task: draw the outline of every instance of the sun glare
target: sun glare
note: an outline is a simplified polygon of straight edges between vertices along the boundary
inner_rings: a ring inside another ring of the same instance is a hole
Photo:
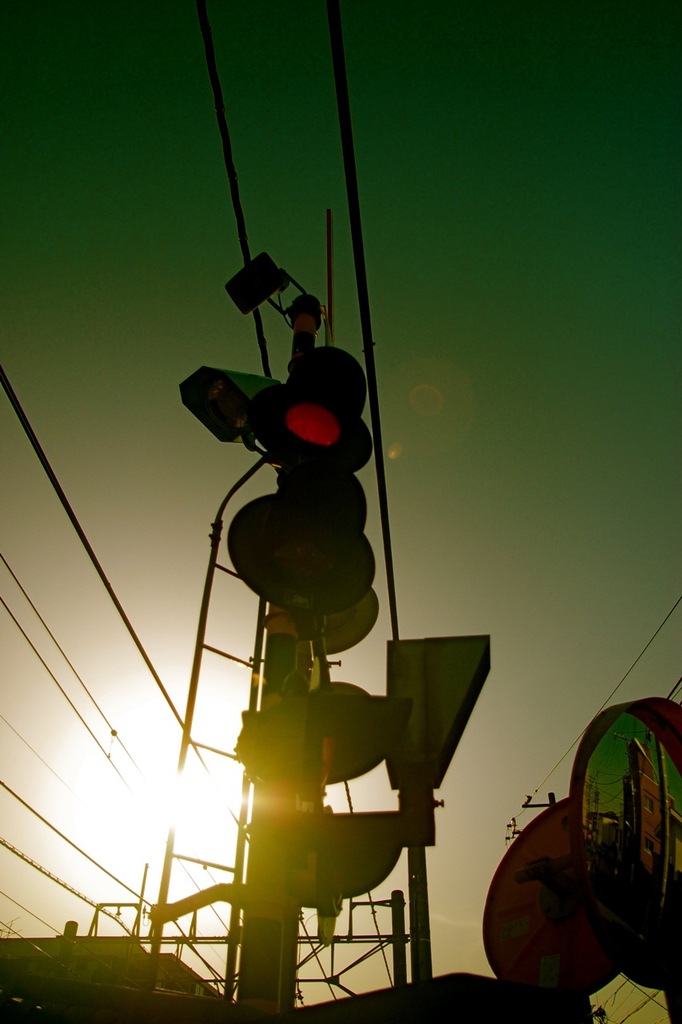
[[[145,864],[150,864],[153,876],[159,875],[170,827],[174,829],[174,849],[176,856],[191,862],[233,865],[242,792],[243,768],[234,758],[207,748],[189,749],[182,777],[177,772],[181,736],[179,726],[171,721],[162,726],[152,716],[150,707],[143,707],[123,717],[108,759],[94,747],[80,764],[74,786],[73,817],[76,842],[107,869],[132,887],[138,886]],[[200,719],[207,715],[211,723],[223,721],[235,713],[226,699],[210,698],[204,701],[192,734],[198,744],[202,735]],[[153,903],[157,897],[153,889],[146,894]]]

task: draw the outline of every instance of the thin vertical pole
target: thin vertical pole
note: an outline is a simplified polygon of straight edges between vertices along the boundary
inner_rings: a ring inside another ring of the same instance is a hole
[[[432,966],[427,876],[425,848],[421,847],[409,847],[408,852],[408,863],[410,902],[411,971],[411,982],[428,980],[432,979]]]
[[[225,989],[224,993],[225,999],[232,1000],[236,989],[238,951],[241,942],[242,910],[240,903],[233,903],[231,907],[227,952]],[[239,889],[244,881],[244,872],[246,861],[246,831],[251,783],[245,772],[242,781],[241,799],[234,867],[234,882]],[[254,644],[252,680],[249,701],[249,711],[257,711],[261,677],[266,600],[261,597],[259,603],[256,633]]]
[[[406,946],[407,942],[407,936],[405,928],[405,900],[403,890],[394,890],[391,895],[392,935],[393,957],[393,969],[394,987],[407,984]]]
[[[357,292],[367,379],[368,395],[374,444],[374,455],[388,592],[389,611],[393,640],[399,639],[398,620],[391,539],[386,490],[386,483],[377,381],[363,240],[349,98],[339,0],[327,0],[328,21],[346,185]]]
[[[328,344],[334,344],[333,311],[334,307],[333,284],[333,240],[332,217],[332,210],[326,209],[326,242],[327,264],[327,289],[326,312],[327,310],[326,322],[328,327],[329,339]]]
[[[221,503],[212,526],[210,555],[206,573],[195,643],[195,648],[177,768],[177,779],[183,774],[189,748],[192,744],[192,728],[200,675],[213,579],[217,563],[225,507],[233,496],[267,461],[261,457],[240,479],[230,490]],[[175,827],[172,822],[169,828],[157,902],[159,909],[167,905],[175,846]],[[160,923],[152,927],[150,942],[149,981],[150,987],[155,988],[164,925]]]
[[[373,438],[381,523],[388,588],[389,611],[393,640],[399,640],[398,616],[388,508],[382,438],[367,276],[365,263],[357,171],[354,149],[350,103],[339,0],[327,0],[328,21],[346,185],[357,292],[366,369]],[[432,977],[425,849],[409,848],[408,855],[410,886],[410,914],[412,941],[412,981]]]
[[[137,912],[131,934],[135,937],[139,939],[144,908],[144,898],[149,867],[148,862],[144,866],[143,875]]]
[[[300,908],[287,892],[287,877],[290,866],[287,851],[283,846],[283,827],[291,818],[296,802],[296,791],[290,780],[256,780],[254,787],[246,883],[250,899],[243,916],[237,1003],[256,1007],[266,1013],[280,1013],[294,1009]],[[287,632],[281,616],[272,616],[266,630],[263,691],[263,701],[279,694],[285,679],[296,667],[296,640]]]

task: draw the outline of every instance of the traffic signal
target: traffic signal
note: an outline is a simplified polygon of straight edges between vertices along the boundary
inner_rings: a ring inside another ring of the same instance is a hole
[[[293,357],[288,381],[264,390],[255,395],[250,405],[249,420],[255,436],[272,457],[286,469],[311,460],[330,462],[354,472],[366,464],[371,456],[372,444],[369,430],[361,418],[366,396],[366,383],[362,367],[351,354],[335,347],[310,348]]]
[[[243,712],[243,726],[236,748],[237,756],[252,777],[266,782],[286,777],[296,786],[299,793],[309,790],[311,786],[330,785],[360,777],[379,765],[398,744],[406,728],[412,705],[412,699],[374,696],[354,684],[336,682],[305,695],[288,697],[262,711]]]
[[[330,683],[326,687],[296,696],[287,696],[263,710],[246,712],[235,752],[252,780],[259,783],[250,830],[251,843],[269,851],[259,863],[268,881],[275,870],[283,872],[283,888],[298,905],[317,908],[319,918],[333,918],[340,912],[342,900],[370,891],[391,872],[405,844],[415,836],[413,823],[396,812],[335,814],[323,806],[324,787],[356,778],[374,769],[396,747],[405,731],[412,707],[412,699],[371,695],[359,687],[348,683]],[[282,799],[282,793],[296,794],[296,804]],[[430,840],[421,827],[418,838]],[[433,805],[426,812],[433,816]]]
[[[372,629],[379,610],[374,589],[375,559],[364,532],[368,505],[357,474],[373,454],[371,435],[362,418],[367,389],[363,368],[351,354],[335,347],[315,347],[315,335],[320,323],[320,304],[311,296],[301,294],[289,309],[294,333],[287,381],[258,391],[248,406],[248,422],[256,443],[277,469],[277,491],[248,502],[233,518],[226,541],[233,566],[245,584],[285,615],[296,639],[268,627],[261,709],[244,713],[236,754],[257,787],[250,833],[254,854],[246,884],[256,892],[268,888],[276,875],[289,899],[299,906],[315,906],[322,921],[338,915],[342,898],[365,892],[391,871],[403,847],[403,830],[393,818],[353,816],[353,823],[324,809],[324,787],[363,775],[384,760],[405,730],[412,705],[411,699],[376,697],[351,684],[330,682],[326,655],[357,644]],[[301,680],[295,657],[306,647],[315,667]],[[275,657],[289,658],[289,676]],[[321,930],[330,934],[329,921]]]
[[[371,631],[377,621],[379,609],[379,602],[375,589],[370,589],[359,602],[340,612],[328,614],[325,618],[324,637],[326,654],[330,655],[342,652],[351,648],[362,641]],[[299,610],[293,610],[292,615],[297,636],[300,641],[313,641],[317,635],[318,622],[315,615]]]
[[[286,609],[322,615],[344,611],[363,599],[372,586],[375,569],[373,551],[363,532],[366,514],[366,500],[360,484],[354,476],[336,465],[320,463],[306,463],[281,476],[278,493],[258,498],[243,507],[235,516],[228,531],[228,550],[237,573],[250,588],[273,604]]]
[[[366,608],[375,572],[374,554],[364,534],[367,508],[363,488],[354,473],[368,462],[372,449],[370,432],[361,417],[366,397],[366,383],[362,367],[350,353],[333,347],[314,348],[315,333],[320,321],[320,304],[313,296],[301,295],[291,306],[294,342],[288,380],[257,391],[248,407],[248,424],[254,438],[279,470],[277,492],[253,500],[235,515],[228,532],[228,549],[235,569],[246,585],[274,605],[312,618],[346,612],[364,600]]]

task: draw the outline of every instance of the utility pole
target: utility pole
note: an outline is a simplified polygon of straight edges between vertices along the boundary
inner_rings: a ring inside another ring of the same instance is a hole
[[[428,980],[432,978],[432,965],[426,855],[425,847],[408,847],[408,865],[410,912],[410,930],[411,978],[412,982]]]
[[[292,820],[296,809],[296,791],[288,778],[273,781],[255,780],[245,892],[247,896],[243,912],[238,989],[239,1002],[274,1014],[294,1008],[298,943],[299,907],[288,893],[286,852],[278,842],[278,838]],[[296,669],[296,632],[288,615],[271,608],[266,619],[266,638],[261,708],[274,707]]]

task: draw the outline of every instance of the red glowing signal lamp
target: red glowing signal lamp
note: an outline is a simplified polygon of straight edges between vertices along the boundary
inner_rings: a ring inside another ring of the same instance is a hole
[[[285,413],[285,426],[294,436],[307,443],[326,448],[337,444],[341,436],[341,425],[336,415],[329,409],[324,406],[314,402],[299,402],[292,405]]]
[[[372,453],[372,438],[361,417],[366,395],[366,383],[363,371],[356,359],[348,352],[333,347],[313,348],[298,355],[293,361],[288,379],[285,383],[266,389],[268,393],[255,395],[249,407],[249,421],[257,440],[273,458],[289,468],[311,459],[334,462],[355,472],[367,463]]]

